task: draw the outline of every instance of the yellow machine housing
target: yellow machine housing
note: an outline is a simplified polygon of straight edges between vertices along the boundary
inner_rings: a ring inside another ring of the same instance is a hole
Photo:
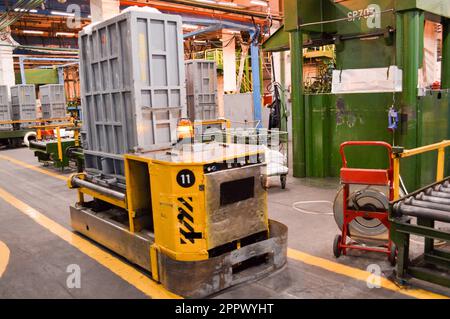
[[[205,143],[181,145],[180,149],[163,150],[139,154],[128,154],[124,156],[125,164],[126,192],[116,189],[105,188],[97,179],[84,174],[71,176],[69,187],[78,188],[79,202],[70,208],[73,228],[104,245],[151,272],[154,279],[161,282],[171,291],[190,297],[202,297],[243,281],[249,276],[253,278],[267,273],[284,265],[286,261],[286,246],[287,228],[283,225],[268,219],[267,208],[267,194],[262,178],[261,170],[264,166],[264,153],[258,146],[237,144]],[[95,200],[87,203],[83,195],[92,196]]]

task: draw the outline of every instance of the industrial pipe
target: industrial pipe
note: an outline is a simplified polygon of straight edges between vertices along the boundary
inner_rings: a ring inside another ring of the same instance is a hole
[[[79,178],[75,176],[71,179],[72,185],[73,185],[90,189],[99,193],[106,196],[112,197],[116,199],[121,201],[125,201],[126,197],[127,196],[123,193],[107,188]]]
[[[205,3],[207,2],[201,3],[197,2],[188,0],[165,0],[166,4],[173,4],[182,5],[190,7],[194,7],[216,11],[234,14],[247,16],[264,19],[267,19],[268,13],[245,9],[233,8],[215,3],[211,4]],[[121,0],[120,4],[124,6],[151,6],[158,9],[165,10],[163,9],[170,10],[173,8],[168,9],[162,2],[157,2],[153,1],[147,2],[142,2],[130,0]],[[281,20],[282,18],[278,15],[272,15],[272,20]],[[192,8],[186,8],[188,14],[192,14]],[[208,12],[204,13],[210,16],[216,14]],[[180,8],[173,7],[174,11],[180,11]],[[195,14],[199,14],[199,11],[195,11],[194,10]]]
[[[36,132],[30,131],[31,132],[27,132],[24,137],[24,141],[23,139],[24,144],[28,147],[30,146],[30,141],[35,140],[36,138],[36,134],[37,136]]]

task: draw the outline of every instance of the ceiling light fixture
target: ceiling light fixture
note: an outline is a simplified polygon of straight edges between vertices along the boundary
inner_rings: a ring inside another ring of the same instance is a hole
[[[76,36],[76,34],[75,33],[67,32],[56,32],[55,36]]]
[[[255,5],[267,7],[268,5],[269,4],[265,1],[259,0],[251,0],[250,3]]]
[[[219,1],[221,2],[216,2],[220,5],[228,6],[237,7],[238,5],[238,4],[233,2],[229,2]]]
[[[59,11],[52,11],[50,12],[52,15],[56,15],[65,16],[73,17],[76,15],[73,13],[71,13]]]
[[[35,9],[31,9],[29,10],[21,8],[15,8],[14,11],[19,12],[24,12],[33,13],[37,13],[37,10]]]
[[[44,34],[44,31],[34,30],[23,30],[22,32],[26,34]]]
[[[212,0],[194,0],[198,2],[208,3],[215,4],[216,2]]]

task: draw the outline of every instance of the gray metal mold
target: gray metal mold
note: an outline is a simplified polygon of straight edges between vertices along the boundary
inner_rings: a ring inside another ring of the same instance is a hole
[[[39,86],[41,104],[42,108],[42,116],[44,119],[55,118],[62,118],[66,117],[66,101],[65,96],[64,85],[60,84],[48,84],[48,85]]]
[[[8,87],[5,85],[0,85],[0,121],[9,121],[11,120],[11,116],[10,105],[8,95]],[[10,124],[0,124],[0,130],[8,130],[12,129],[12,125]]]
[[[217,118],[217,70],[215,61],[205,60],[185,60],[186,78],[187,108],[188,116],[191,121],[200,120],[209,120]]]
[[[84,130],[86,134],[86,171],[97,172],[110,176],[123,176],[123,153],[138,152],[164,147],[176,141],[176,127],[179,119],[186,116],[186,102],[185,98],[182,25],[181,16],[161,14],[132,9],[93,26],[89,26],[82,31],[79,38],[80,56],[80,72]]]
[[[11,92],[11,100],[12,120],[36,120],[36,102],[35,85],[25,84],[20,85],[15,85],[10,88]],[[28,127],[34,125],[33,123],[23,123],[19,126],[24,127]]]

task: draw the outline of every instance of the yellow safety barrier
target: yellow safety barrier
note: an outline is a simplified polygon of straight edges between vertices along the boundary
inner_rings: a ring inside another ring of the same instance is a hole
[[[0,121],[0,125],[7,124],[13,124],[32,123],[43,123],[55,121],[71,121],[71,119],[69,118],[51,118],[47,119],[43,119],[27,120],[14,120]]]
[[[394,185],[394,200],[399,199],[400,181],[400,159],[410,157],[432,151],[438,151],[436,178],[436,181],[441,181],[444,177],[445,150],[445,148],[450,147],[450,140],[444,140],[444,141],[409,150],[402,150],[398,152],[394,152],[393,155],[394,167],[393,165]]]

